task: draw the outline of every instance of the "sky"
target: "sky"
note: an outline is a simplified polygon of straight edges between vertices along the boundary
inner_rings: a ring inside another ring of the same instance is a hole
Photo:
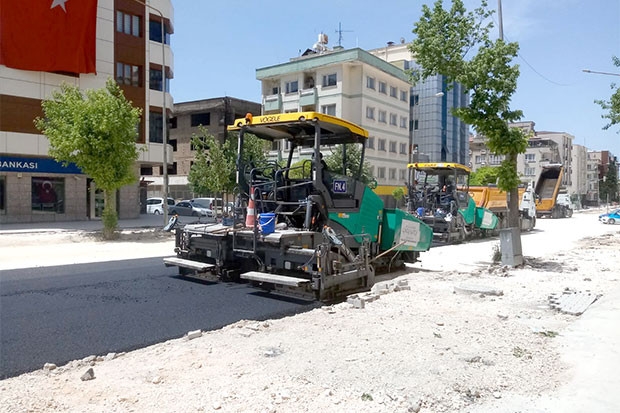
[[[174,55],[174,77],[171,81],[171,92],[175,103],[226,96],[261,102],[260,82],[256,78],[256,69],[287,62],[314,44],[321,32],[329,36],[329,47],[340,45],[347,49],[358,47],[367,50],[385,46],[388,41],[399,43],[402,37],[407,43],[413,40],[413,26],[420,19],[422,4],[433,5],[434,1],[390,0],[363,3],[358,0],[315,0],[309,3],[286,0],[172,0],[174,11],[174,33],[172,37],[172,48]],[[594,101],[598,99],[609,100],[614,82],[620,85],[620,68],[613,65],[612,56],[620,56],[620,0],[502,0],[503,39],[520,44],[519,56],[513,61],[521,67],[517,91],[513,97],[511,109],[521,109],[524,114],[522,120],[535,122],[535,131],[565,132],[574,136],[574,144],[584,145],[591,150],[608,150],[620,157],[620,125],[603,131],[606,120],[600,117],[604,112]],[[464,0],[467,9],[472,10],[480,4],[478,0]],[[499,19],[496,12],[493,36],[499,36]],[[488,8],[497,9],[498,0],[489,0]],[[584,69],[618,75],[586,73]],[[448,8],[452,1],[444,0],[444,7]]]

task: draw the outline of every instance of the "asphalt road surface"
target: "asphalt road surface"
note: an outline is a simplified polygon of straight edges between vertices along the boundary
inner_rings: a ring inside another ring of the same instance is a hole
[[[47,362],[59,365],[91,355],[105,355],[110,352],[123,352],[182,336],[189,331],[217,329],[243,319],[259,320],[276,318],[309,310],[315,307],[316,303],[265,294],[245,284],[215,283],[178,278],[176,268],[165,268],[161,257],[41,268],[9,270],[0,272],[0,380],[41,368]]]

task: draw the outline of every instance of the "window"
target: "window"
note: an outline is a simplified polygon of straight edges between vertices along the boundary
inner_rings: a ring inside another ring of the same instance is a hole
[[[410,106],[414,106],[418,104],[419,102],[419,95],[412,95],[411,98],[410,102]]]
[[[406,91],[402,91],[401,89],[400,96],[400,100],[406,102],[407,102],[409,93]]]
[[[332,104],[328,105],[322,105],[321,108],[321,112],[328,115],[335,116],[336,116],[336,104]]]
[[[196,127],[202,125],[202,126],[206,126],[210,125],[210,112],[206,112],[208,113],[201,113],[191,114],[191,127]]]
[[[489,159],[489,163],[492,165],[498,165],[505,159],[505,155],[490,155]]]
[[[389,144],[389,152],[394,153],[396,153],[397,143],[393,141],[390,141]]]
[[[276,95],[280,93],[280,89],[279,86],[274,86],[276,87],[272,87],[272,95]]]
[[[389,180],[393,180],[392,181],[396,180],[396,168],[390,168],[389,171]]]
[[[117,11],[116,18],[116,31],[122,33],[130,35],[137,37],[140,37],[141,30],[140,27],[140,17],[122,12],[123,11]]]
[[[373,137],[369,137],[367,143],[368,141],[367,147],[373,149],[375,148],[375,138]]]
[[[169,139],[168,143],[172,146],[173,152],[177,152],[177,139]]]
[[[400,126],[401,128],[405,128],[406,130],[407,126],[407,118],[405,117],[400,117]]]
[[[395,98],[399,97],[397,95],[398,91],[396,87],[390,86],[390,96]]]
[[[407,144],[405,143],[400,143],[400,148],[399,153],[402,154],[407,154]]]
[[[475,157],[475,164],[481,164],[485,163],[485,156],[477,155]]]
[[[387,119],[387,113],[386,111],[382,111],[380,110],[378,114],[378,120],[379,122],[386,123],[387,122],[386,117]]]
[[[531,167],[528,167],[524,168],[524,175],[527,176],[535,176],[536,170],[536,168]]]
[[[169,119],[170,130],[171,129],[176,129],[177,127],[177,117],[173,117]]]
[[[529,163],[530,162],[535,162],[535,154],[530,154],[526,153],[525,156],[525,161]]]
[[[375,119],[375,108],[371,107],[367,107],[366,110],[366,118],[371,119]]]
[[[400,170],[399,171],[399,180],[402,181],[406,180],[407,178],[406,173],[407,171],[403,169],[402,169]]]
[[[162,76],[163,72],[159,69],[155,69],[151,68],[149,71],[149,89],[153,90],[162,91],[163,91],[163,85]]]
[[[156,20],[149,20],[149,40],[160,43],[162,43],[162,35],[161,31],[162,29],[161,22]],[[167,25],[164,25],[164,34],[165,38],[164,40],[164,44],[170,44],[170,34]]]
[[[149,117],[149,141],[152,143],[163,143],[163,130],[162,132],[163,124],[163,117],[161,113],[154,112],[150,112]]]
[[[32,177],[31,186],[31,196],[32,210],[55,213],[64,213],[65,201],[65,182],[64,178],[38,177]]]
[[[398,117],[396,114],[392,114],[391,112],[390,117],[390,124],[395,126],[397,125],[397,121]]]
[[[135,86],[137,87],[141,86],[140,76],[141,70],[140,66],[131,65],[117,62],[116,67],[116,80],[118,84]]]
[[[379,90],[378,88],[379,93],[386,94],[387,94],[387,83],[385,82],[379,82]]]
[[[375,90],[375,78],[368,76],[367,77],[367,88]]]
[[[379,139],[378,144],[378,150],[382,151],[386,151],[386,140],[384,139]]]
[[[323,87],[336,86],[337,82],[337,76],[335,72],[334,74],[324,75],[322,85]]]
[[[286,82],[286,92],[287,94],[291,93],[295,93],[298,92],[298,81],[296,80],[294,81]]]
[[[415,120],[410,121],[410,130],[418,130],[419,128],[419,122],[417,119]]]
[[[385,179],[385,167],[380,167],[376,170],[378,171],[377,174],[379,179]]]

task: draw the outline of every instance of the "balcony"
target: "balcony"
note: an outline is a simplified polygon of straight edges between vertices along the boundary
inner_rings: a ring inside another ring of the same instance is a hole
[[[303,89],[299,92],[299,106],[302,107],[307,106],[311,106],[309,105],[315,106],[317,102],[317,96],[316,89],[314,86],[313,88]]]
[[[263,104],[265,113],[275,112],[277,113],[282,112],[282,101],[281,94],[276,94],[272,95],[268,95],[263,98]]]

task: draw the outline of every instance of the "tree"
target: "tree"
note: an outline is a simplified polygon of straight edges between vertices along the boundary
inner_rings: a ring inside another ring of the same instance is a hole
[[[520,181],[517,171],[517,154],[526,152],[527,140],[523,132],[517,128],[509,128],[508,123],[520,120],[523,111],[510,109],[509,105],[512,96],[516,91],[519,68],[510,62],[518,55],[518,43],[506,43],[502,39],[490,40],[490,31],[493,26],[489,19],[494,12],[487,10],[487,3],[483,0],[480,7],[473,12],[467,12],[461,0],[452,0],[451,10],[443,10],[442,0],[437,0],[432,9],[423,4],[421,17],[414,27],[413,32],[417,37],[409,47],[421,69],[412,73],[412,80],[416,82],[431,76],[440,74],[444,76],[448,85],[454,82],[460,83],[470,94],[470,107],[457,108],[453,110],[454,115],[473,126],[478,133],[486,137],[488,147],[494,154],[504,155],[505,159],[498,168],[498,187],[508,193],[508,222],[510,227],[519,227],[518,194],[517,188]]]
[[[343,170],[343,155],[344,157],[343,145],[336,145],[331,149],[331,153],[325,155],[324,159],[330,171],[334,173],[350,176],[358,176],[362,153],[362,147],[357,144],[346,144],[346,163],[344,172]],[[363,183],[367,184],[371,183],[374,179],[370,172],[370,164],[366,161],[364,161],[360,178],[359,178]]]
[[[237,134],[229,134],[224,142],[220,142],[201,126],[199,134],[192,136],[192,143],[196,150],[196,155],[188,176],[188,182],[191,190],[196,194],[202,195],[228,193],[232,193],[236,189]],[[250,134],[245,134],[242,164],[246,165],[252,162],[257,165],[262,165],[266,163],[264,141]]]
[[[485,186],[490,184],[494,184],[497,182],[499,170],[498,168],[490,166],[484,166],[471,173],[469,183],[473,186]]]
[[[619,200],[618,189],[618,179],[617,172],[618,166],[615,161],[611,161],[608,166],[606,175],[599,182],[599,195],[600,199],[604,202],[616,202]]]
[[[96,90],[87,90],[83,93],[78,87],[62,83],[59,91],[53,92],[50,98],[43,100],[42,105],[44,117],[35,119],[35,125],[50,141],[49,155],[63,164],[73,163],[94,180],[96,186],[104,191],[103,236],[107,239],[114,238],[118,220],[116,211],[115,194],[119,188],[137,181],[134,171],[139,152],[136,146],[137,130],[141,112],[139,108],[133,107],[115,81],[109,77],[104,88]]]
[[[609,100],[595,100],[595,103],[599,104],[603,110],[608,112],[600,116],[604,119],[608,119],[609,123],[604,126],[603,129],[606,130],[615,125],[620,124],[620,88],[614,83],[611,84],[612,94]],[[615,56],[612,57],[613,63],[616,67],[620,67],[620,58]],[[620,133],[620,130],[617,132]]]

